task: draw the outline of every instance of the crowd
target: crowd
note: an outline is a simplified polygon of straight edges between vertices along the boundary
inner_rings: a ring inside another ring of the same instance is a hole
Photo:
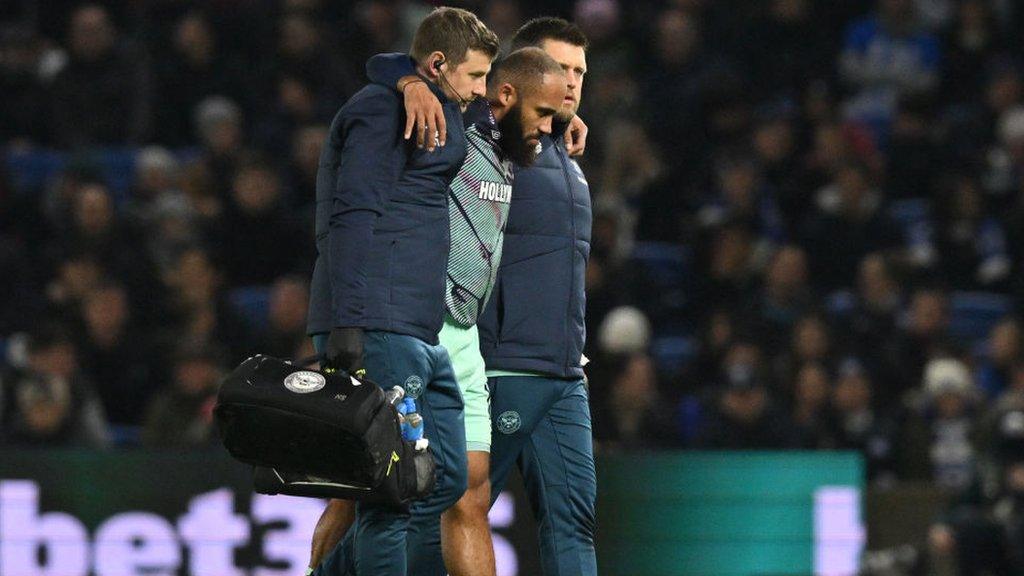
[[[1024,285],[1024,104],[1024,8],[1002,0],[670,0],[452,1],[476,11],[505,40],[525,19],[544,13],[573,18],[591,38],[581,115],[590,129],[583,165],[596,210],[588,280],[588,369],[598,450],[784,448],[861,450],[874,484],[921,478],[955,490],[973,485],[979,465],[1024,432],[1024,352],[1018,308]],[[215,2],[157,1],[87,4],[51,0],[7,3],[0,11],[0,313],[0,446],[32,445],[194,447],[216,442],[210,416],[218,379],[252,352],[295,358],[311,352],[304,330],[313,249],[313,201],[320,148],[334,111],[364,82],[363,63],[372,53],[403,50],[429,4],[404,0]]]

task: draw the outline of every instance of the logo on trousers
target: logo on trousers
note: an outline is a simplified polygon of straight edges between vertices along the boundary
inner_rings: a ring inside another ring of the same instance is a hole
[[[498,416],[497,423],[497,427],[498,431],[506,435],[515,433],[521,426],[521,418],[517,411],[507,411]]]

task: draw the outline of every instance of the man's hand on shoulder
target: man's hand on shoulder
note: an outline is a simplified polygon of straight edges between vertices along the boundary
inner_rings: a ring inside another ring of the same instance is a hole
[[[587,134],[589,130],[587,126],[578,115],[574,115],[564,135],[566,147],[570,156],[582,156],[585,150]]]
[[[438,145],[444,147],[447,134],[444,112],[440,102],[423,79],[417,76],[406,76],[399,80],[398,89],[403,93],[407,119],[404,135],[405,140],[409,140],[415,130],[417,148],[425,148],[429,151],[434,151]]]

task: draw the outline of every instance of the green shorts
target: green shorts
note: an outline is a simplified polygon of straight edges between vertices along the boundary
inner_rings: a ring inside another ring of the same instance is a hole
[[[467,451],[477,451],[490,452],[491,442],[490,399],[484,361],[480,352],[479,336],[477,326],[467,328],[459,325],[446,315],[445,322],[439,335],[440,343],[448,351],[457,382],[463,396],[465,407],[465,424]]]

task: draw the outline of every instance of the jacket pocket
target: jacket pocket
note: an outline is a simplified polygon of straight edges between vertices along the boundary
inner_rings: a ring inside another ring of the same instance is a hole
[[[553,251],[543,255],[525,260],[503,268],[501,274],[502,306],[499,339],[504,344],[513,344],[532,348],[542,348],[545,359],[557,359],[566,344],[562,341],[568,304],[566,298],[567,278],[557,277],[568,273],[562,263],[564,256],[564,251]]]

